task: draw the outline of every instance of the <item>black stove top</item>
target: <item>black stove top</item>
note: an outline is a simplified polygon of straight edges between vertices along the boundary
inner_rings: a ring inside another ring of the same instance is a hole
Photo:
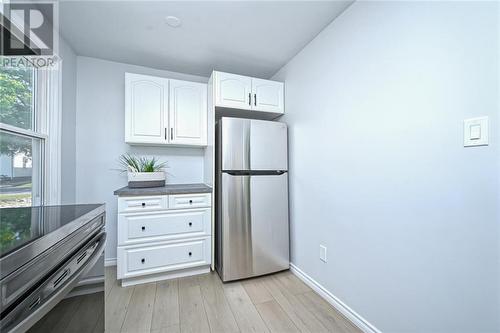
[[[12,252],[50,233],[103,205],[95,204],[85,204],[83,205],[42,206],[34,207],[4,208],[0,209],[0,259]]]

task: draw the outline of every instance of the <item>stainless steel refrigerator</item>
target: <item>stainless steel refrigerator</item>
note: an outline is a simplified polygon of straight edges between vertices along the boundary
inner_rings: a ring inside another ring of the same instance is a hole
[[[217,180],[216,189],[217,200],[216,215],[216,269],[223,281],[228,281],[257,276],[284,270],[289,268],[289,240],[288,195],[287,128],[285,123],[269,121],[223,117],[216,124],[216,176]]]

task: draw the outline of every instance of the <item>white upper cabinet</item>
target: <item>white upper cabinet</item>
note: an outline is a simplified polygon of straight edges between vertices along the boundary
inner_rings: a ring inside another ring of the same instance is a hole
[[[220,72],[216,72],[216,77],[215,81],[216,85],[216,98],[215,105],[225,107],[232,108],[251,109],[251,79],[250,77]]]
[[[215,106],[220,107],[267,112],[278,114],[284,113],[284,84],[281,82],[266,80],[244,76],[220,72],[214,72],[215,100]]]
[[[253,102],[252,109],[260,111],[283,113],[284,111],[283,99],[284,95],[284,84],[281,82],[252,78],[252,94]]]
[[[175,80],[170,80],[170,108],[169,116],[170,126],[170,143],[174,144],[203,145],[207,145],[207,85],[199,83]]]
[[[136,74],[125,73],[125,141],[130,144],[175,145],[206,146],[207,142],[207,84],[176,80]]]
[[[125,141],[129,143],[144,143],[163,144],[167,142],[165,134],[165,128],[168,128],[168,79],[142,75],[125,73],[125,88],[126,92],[125,109]]]

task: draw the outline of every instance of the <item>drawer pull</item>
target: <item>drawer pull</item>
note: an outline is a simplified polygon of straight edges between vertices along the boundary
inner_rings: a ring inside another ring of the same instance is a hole
[[[141,259],[141,263],[145,264],[143,263],[145,263],[145,259],[143,258]]]
[[[189,204],[192,204],[194,202],[191,200],[189,200]]]
[[[190,222],[188,223],[190,227],[192,226],[192,222]]]
[[[146,203],[144,201],[142,204],[142,207],[145,207],[146,205]]]
[[[145,226],[143,226],[141,227],[142,231],[145,231]]]
[[[189,256],[192,256],[192,252],[189,252]]]

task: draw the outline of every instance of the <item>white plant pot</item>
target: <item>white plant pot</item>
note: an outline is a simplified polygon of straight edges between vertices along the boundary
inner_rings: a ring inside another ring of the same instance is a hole
[[[156,187],[160,187],[165,185],[165,179],[166,179],[164,170],[159,172],[128,172],[128,179],[129,187],[133,188]]]

